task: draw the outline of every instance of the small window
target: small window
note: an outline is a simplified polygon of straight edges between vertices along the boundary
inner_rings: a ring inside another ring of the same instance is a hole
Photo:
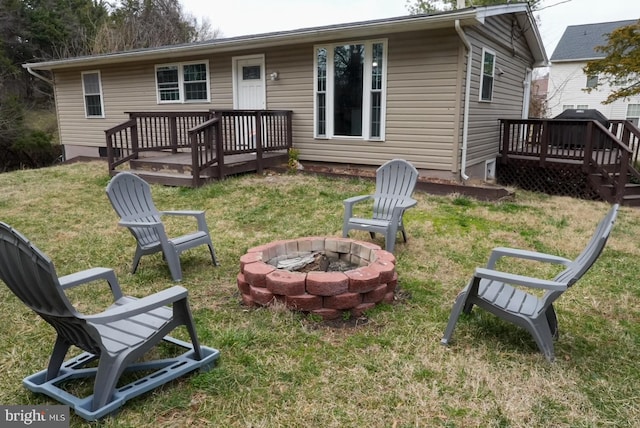
[[[587,76],[586,87],[589,88],[594,88],[597,86],[598,82],[598,77],[597,75],[595,76]]]
[[[209,102],[209,81],[208,62],[192,62],[194,63],[172,64],[156,65],[156,75],[157,95],[158,103]]]
[[[87,118],[94,117],[104,118],[104,114],[103,99],[101,85],[101,79],[99,70],[94,72],[82,72],[82,79],[85,110],[85,115]]]
[[[577,104],[576,109],[580,110],[584,110],[589,109],[589,106],[587,105],[578,105]]]
[[[482,60],[481,80],[480,85],[480,101],[492,101],[495,70],[495,63],[496,57],[495,53],[484,48],[483,47]]]
[[[563,105],[562,110],[564,111],[570,109],[574,109],[574,105]]]
[[[261,66],[259,65],[255,65],[251,66],[243,66],[242,70],[243,80],[260,80],[261,78]]]

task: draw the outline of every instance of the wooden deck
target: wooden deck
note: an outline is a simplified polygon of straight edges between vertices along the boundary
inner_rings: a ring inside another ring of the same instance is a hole
[[[609,128],[596,121],[580,120],[537,119],[533,120],[501,120],[501,143],[497,175],[499,184],[516,186],[529,190],[589,199],[597,199],[629,205],[640,205],[640,172],[637,168],[640,163],[640,131],[629,121],[610,121]]]
[[[165,185],[190,187],[193,179],[191,163],[192,159],[191,152],[175,153],[177,154],[152,152],[152,154],[130,161],[130,170],[148,181]],[[259,164],[256,153],[245,153],[224,156],[223,177],[249,172],[261,172],[262,168],[278,166],[288,162],[288,151],[280,151],[264,153]],[[220,179],[218,167],[210,167],[200,172],[200,178],[203,184]]]
[[[198,187],[210,181],[222,179],[226,176],[253,171],[260,173],[263,168],[275,166],[287,162],[292,143],[292,112],[268,110],[219,110],[199,112],[132,112],[128,121],[105,131],[110,175],[115,175],[122,169],[132,170],[150,182],[168,185]]]

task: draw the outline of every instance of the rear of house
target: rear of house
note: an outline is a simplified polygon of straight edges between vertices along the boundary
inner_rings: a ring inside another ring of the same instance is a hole
[[[52,72],[60,134],[67,160],[77,156],[106,156],[104,131],[129,119],[128,112],[202,111],[236,109],[265,110],[292,110],[293,146],[299,150],[301,161],[377,166],[392,158],[405,158],[424,174],[449,179],[485,178],[493,173],[499,145],[499,118],[527,118],[532,68],[546,64],[546,56],[531,12],[526,4],[509,5],[464,9],[439,14],[410,16],[217,40],[208,42],[23,65],[36,74],[44,70]]]

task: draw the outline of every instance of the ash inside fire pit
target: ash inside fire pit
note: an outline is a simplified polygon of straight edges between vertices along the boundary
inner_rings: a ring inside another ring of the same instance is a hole
[[[321,252],[307,252],[296,255],[285,255],[269,260],[267,263],[277,268],[293,272],[300,272],[304,273],[311,272],[343,272],[355,269],[360,266],[342,259],[326,257],[328,256]]]

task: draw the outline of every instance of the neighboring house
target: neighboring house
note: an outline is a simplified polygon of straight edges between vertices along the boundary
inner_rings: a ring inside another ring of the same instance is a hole
[[[499,149],[499,118],[527,118],[532,69],[547,65],[547,59],[535,21],[526,2],[496,6],[469,8],[436,14],[409,16],[215,40],[205,42],[29,64],[23,66],[35,74],[44,70],[52,72],[60,136],[67,157],[104,155],[105,130],[128,120],[127,111],[206,111],[210,109],[264,109],[293,111],[293,142],[302,161],[376,165],[397,156],[411,162],[425,174],[451,179],[492,176]]]
[[[551,57],[550,79],[548,99],[549,116],[553,118],[566,109],[597,109],[609,119],[631,119],[636,126],[640,117],[640,97],[634,97],[624,100],[619,100],[607,105],[602,103],[610,93],[610,87],[606,85],[588,94],[584,89],[594,86],[598,80],[598,76],[587,76],[583,70],[588,61],[605,57],[604,53],[594,50],[598,46],[603,46],[607,44],[609,34],[617,28],[633,24],[638,20],[627,20],[623,21],[568,26]]]
[[[534,79],[531,85],[531,97],[529,113],[529,118],[542,118],[546,117],[547,111],[547,101],[549,78],[549,74],[547,73],[542,76]]]

